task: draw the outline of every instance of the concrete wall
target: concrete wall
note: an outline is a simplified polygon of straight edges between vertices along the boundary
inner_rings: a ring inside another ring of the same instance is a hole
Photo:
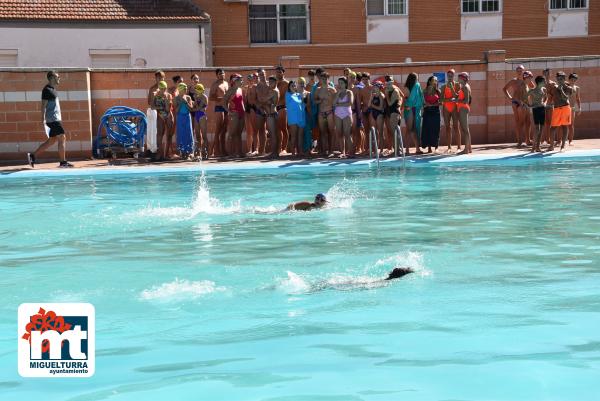
[[[432,72],[446,72],[450,68],[470,72],[473,95],[472,111],[470,118],[473,144],[515,142],[514,121],[511,108],[501,91],[505,83],[513,76],[516,65],[523,64],[537,76],[545,68],[579,73],[583,114],[577,119],[576,138],[600,138],[600,56],[587,56],[552,58],[506,59],[506,51],[491,51],[478,60],[449,62],[385,64],[356,64],[351,67],[356,71],[368,71],[375,78],[389,73],[402,83],[410,72],[417,72],[423,86]],[[125,105],[146,111],[147,88],[153,84],[153,70],[142,70],[100,70],[68,71],[60,70],[62,77],[59,94],[63,111],[64,125],[68,133],[68,148],[70,157],[91,157],[92,139],[96,134],[100,118],[108,108],[117,105]],[[40,100],[41,90],[46,83],[44,71],[28,69],[0,70],[0,160],[24,160],[25,153],[34,149],[45,137],[41,123]],[[214,69],[178,69],[166,71],[167,77],[182,75],[187,82],[192,73],[198,73],[207,88],[215,78]],[[288,77],[305,76],[311,65],[300,65],[302,59],[282,57],[280,61],[286,68]],[[341,76],[344,65],[325,65],[333,77]],[[233,72],[246,74],[254,71],[256,67],[226,68],[227,75]],[[209,133],[213,132],[212,121],[212,107],[209,106]],[[273,73],[272,65],[267,73]]]
[[[409,41],[409,20],[407,16],[375,16],[367,18],[367,43],[405,43]]]
[[[0,49],[14,49],[18,50],[17,67],[93,67],[90,52],[111,50],[115,53],[130,54],[129,66],[160,68],[172,66],[195,68],[206,66],[206,40],[200,41],[200,25],[189,24],[183,25],[167,25],[155,24],[151,26],[140,24],[116,25],[112,24],[55,24],[50,25],[40,24],[33,25],[13,24],[3,24],[0,28]]]

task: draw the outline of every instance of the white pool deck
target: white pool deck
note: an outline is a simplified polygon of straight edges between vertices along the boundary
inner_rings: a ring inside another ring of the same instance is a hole
[[[377,168],[376,159],[354,159],[269,160],[261,159],[229,160],[210,160],[206,162],[192,162],[174,161],[162,163],[151,163],[130,159],[118,160],[114,165],[105,160],[85,160],[72,162],[76,168],[64,169],[57,168],[58,162],[36,164],[34,170],[25,164],[19,165],[0,166],[0,177],[33,177],[120,174],[145,174],[210,171],[264,170],[328,168],[370,167]],[[600,139],[587,139],[574,142],[574,146],[569,146],[564,153],[557,150],[552,152],[532,153],[525,149],[518,149],[512,144],[484,145],[473,146],[474,152],[469,155],[446,154],[412,155],[405,158],[380,158],[380,166],[398,166],[415,167],[428,165],[475,164],[546,161],[566,160],[579,158],[600,157]]]

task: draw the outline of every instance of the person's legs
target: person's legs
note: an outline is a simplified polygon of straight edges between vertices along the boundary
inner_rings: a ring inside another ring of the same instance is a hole
[[[531,151],[536,152],[541,152],[540,147],[540,146],[542,131],[543,126],[539,124],[535,125],[536,132],[534,140],[533,150]]]
[[[340,150],[342,154],[344,153],[343,148],[343,141],[339,141],[339,137],[340,135],[344,136],[343,127],[343,120],[341,119],[337,116],[335,116],[334,119],[335,130],[338,141],[336,141],[339,145],[334,147],[333,146],[334,150]]]
[[[278,111],[278,116],[277,120],[278,130],[279,139],[281,147],[281,152],[287,153],[287,149],[289,137],[287,122],[287,109],[283,108]]]
[[[222,112],[214,112],[215,124],[215,131],[213,140],[212,145],[212,152],[214,156],[219,157],[223,156],[222,150],[221,139],[221,133],[225,127],[225,114]]]
[[[204,160],[208,158],[208,143],[207,128],[208,124],[206,115],[200,119],[199,123],[199,127],[201,132],[201,156]]]
[[[65,162],[66,160],[66,136],[67,135],[63,134],[58,136],[58,151],[60,162]]]
[[[271,145],[271,151],[270,158],[279,158],[279,153],[280,145],[278,141],[279,135],[278,136],[277,115],[272,115],[267,117],[267,126],[269,133]]]
[[[378,147],[379,147],[378,152],[382,155],[383,155],[383,151],[385,147],[384,130],[384,117],[381,113],[377,118],[376,122]]]
[[[551,132],[551,126],[553,111],[553,107],[547,107],[545,111],[545,116],[544,127],[543,138],[546,142],[547,143],[552,145],[554,141],[550,142]]]
[[[264,155],[266,152],[266,128],[265,124],[266,124],[264,115],[257,113],[255,121],[258,135],[257,142],[257,150],[259,155]]]
[[[572,145],[572,142],[574,138],[575,126],[575,120],[576,116],[575,109],[574,107],[571,112],[571,123],[568,127],[568,141],[569,145]]]
[[[391,133],[391,139],[389,149],[391,149],[394,156],[398,153],[398,149],[394,148],[395,142],[395,138],[397,127],[398,129],[399,119],[400,115],[397,113],[393,113],[390,115],[389,122],[389,126]]]
[[[465,146],[464,151],[460,152],[464,154],[472,153],[471,144],[471,138],[470,134],[468,118],[469,114],[469,110],[466,108],[460,108],[459,113],[459,123],[461,131],[464,136],[464,140]]]
[[[520,108],[520,104],[515,104],[515,102],[511,103],[515,122],[515,133],[516,137],[517,147],[521,147],[523,140],[522,142],[521,135],[521,119],[519,110]],[[459,119],[460,121],[460,117],[459,115]]]
[[[329,155],[330,147],[329,141],[328,120],[326,116],[319,115],[318,120],[319,129],[320,135],[319,134],[321,149],[321,156],[325,156]]]
[[[297,156],[301,153],[301,149],[297,147],[298,145],[298,132],[299,128],[298,125],[292,124],[288,126],[288,132],[290,139],[290,151],[293,156]]]
[[[237,147],[235,148],[238,156],[243,159],[246,155],[246,152],[244,151],[244,147],[242,143],[242,134],[246,125],[245,122],[245,114],[243,115],[238,117],[237,141]]]
[[[569,130],[570,125],[563,125],[558,129],[562,129],[562,138],[560,151],[564,151],[566,145],[568,140]]]
[[[353,156],[355,155],[355,151],[353,143],[352,132],[352,117],[346,117],[342,122],[342,130],[344,138],[344,147],[341,152],[345,155],[349,155]]]
[[[521,105],[520,110],[522,127],[525,138],[526,146],[532,146],[531,133],[531,113],[529,108]]]
[[[416,150],[418,149],[418,145],[416,142],[416,132],[413,136],[414,117],[412,113],[413,112],[407,112],[406,119],[405,118],[406,131],[407,142],[405,143],[406,151],[407,156],[410,153],[409,148],[410,148],[409,141],[408,139],[412,140],[415,144]]]
[[[451,153],[452,149],[452,124],[454,121],[452,118],[452,113],[448,111],[448,110],[445,104],[442,109],[443,119],[444,122],[445,136],[447,144],[447,153]]]

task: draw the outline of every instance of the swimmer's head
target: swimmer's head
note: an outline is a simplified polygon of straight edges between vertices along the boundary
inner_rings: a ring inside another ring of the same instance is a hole
[[[199,93],[204,93],[205,89],[203,85],[201,83],[197,83],[199,84],[195,85],[195,90]]]
[[[178,84],[177,88],[180,93],[184,93],[187,92],[187,86],[184,82]]]
[[[158,87],[160,89],[167,89],[168,85],[166,81],[162,80],[160,82],[159,80]]]
[[[522,75],[523,77],[523,79],[531,78],[533,77],[533,73],[532,72],[527,70],[528,71],[524,71]]]
[[[321,206],[328,202],[327,201],[326,196],[322,193],[320,193],[315,196],[315,202],[314,202],[317,206]]]
[[[538,76],[535,78],[535,82],[538,87],[540,86],[544,86],[546,84],[546,80],[545,80],[544,76]]]
[[[385,280],[390,280],[398,278],[400,278],[406,275],[414,272],[414,270],[408,267],[402,267],[398,268],[398,267],[393,269]]]

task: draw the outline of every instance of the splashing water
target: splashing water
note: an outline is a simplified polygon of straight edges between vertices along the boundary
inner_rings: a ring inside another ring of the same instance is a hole
[[[413,269],[415,273],[423,277],[431,275],[431,271],[425,268],[422,254],[418,252],[401,252],[388,257],[377,260],[374,265],[366,267],[365,271],[368,271],[374,268],[380,271],[382,267],[386,267],[387,273],[397,267],[409,267]]]
[[[366,198],[365,194],[361,192],[358,188],[357,182],[352,180],[344,179],[342,181],[335,184],[327,191],[326,195],[328,203],[327,204],[327,208],[342,208],[351,209],[355,199]]]
[[[224,291],[225,287],[218,287],[214,282],[206,280],[200,281],[195,281],[181,280],[177,278],[174,281],[162,284],[158,286],[153,286],[152,288],[143,290],[140,294],[140,300],[167,302],[193,300],[211,293]]]

